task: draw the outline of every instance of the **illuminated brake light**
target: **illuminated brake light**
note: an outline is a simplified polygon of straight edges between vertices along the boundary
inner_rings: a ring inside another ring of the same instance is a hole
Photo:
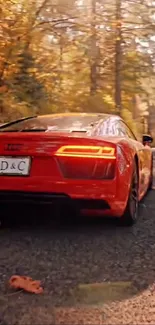
[[[105,147],[99,146],[83,146],[71,145],[67,145],[59,148],[55,154],[56,156],[73,157],[80,157],[93,158],[116,159],[115,152],[115,148],[111,147],[109,147],[103,146]]]

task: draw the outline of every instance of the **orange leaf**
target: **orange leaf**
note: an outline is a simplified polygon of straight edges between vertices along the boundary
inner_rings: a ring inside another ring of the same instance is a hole
[[[10,287],[14,289],[22,289],[28,292],[32,293],[39,294],[43,292],[43,288],[39,285],[41,285],[41,282],[33,279],[29,277],[23,276],[22,276],[15,275],[10,278],[9,283]]]

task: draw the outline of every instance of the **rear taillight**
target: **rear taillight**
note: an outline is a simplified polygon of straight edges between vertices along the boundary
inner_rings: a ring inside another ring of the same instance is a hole
[[[116,159],[115,153],[115,149],[114,147],[100,146],[83,146],[70,145],[66,146],[63,146],[59,148],[55,154],[56,156],[75,157],[79,157],[96,158],[105,159],[107,158]]]
[[[55,154],[60,167],[62,173],[65,178],[74,179],[113,179],[115,175],[115,167],[116,163],[115,148],[113,147],[88,146],[87,146],[64,146],[60,148]]]

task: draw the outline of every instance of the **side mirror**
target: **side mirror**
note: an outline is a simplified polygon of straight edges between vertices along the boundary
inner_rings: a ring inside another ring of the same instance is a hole
[[[149,145],[153,142],[153,138],[149,135],[143,135],[143,145]]]

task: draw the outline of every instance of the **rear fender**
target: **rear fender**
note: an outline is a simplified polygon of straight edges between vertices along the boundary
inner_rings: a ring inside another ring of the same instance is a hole
[[[127,153],[123,148],[123,147],[118,145],[117,148],[116,167],[117,165],[116,174],[116,179],[117,183],[116,190],[116,196],[118,199],[118,204],[120,204],[123,208],[125,210],[129,194],[131,183],[133,168],[134,157],[130,151],[129,149]]]

